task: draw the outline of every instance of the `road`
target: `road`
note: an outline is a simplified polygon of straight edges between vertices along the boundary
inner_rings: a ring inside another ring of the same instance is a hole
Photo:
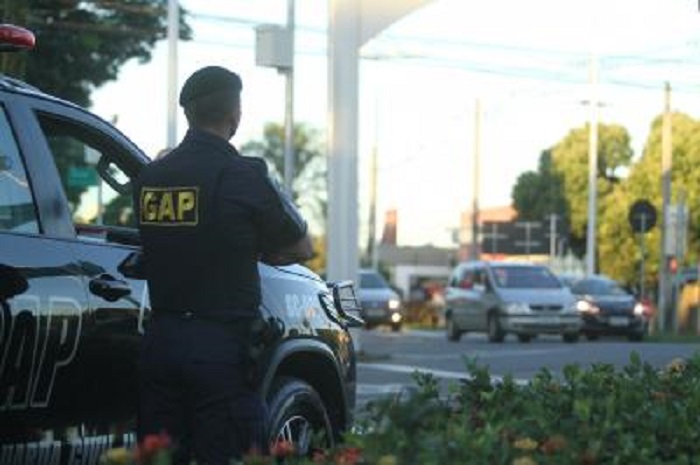
[[[398,392],[405,387],[414,386],[412,375],[416,370],[431,373],[447,383],[467,376],[465,358],[475,358],[479,365],[487,365],[492,376],[499,377],[510,374],[517,380],[526,382],[544,367],[555,373],[560,373],[564,366],[575,363],[585,367],[595,363],[608,363],[620,368],[628,364],[632,353],[637,352],[643,361],[660,368],[675,358],[689,358],[700,349],[700,344],[641,342],[629,342],[625,339],[605,338],[592,342],[582,339],[577,343],[563,343],[559,337],[541,336],[527,344],[519,343],[515,337],[510,336],[501,344],[489,343],[484,335],[465,335],[460,342],[448,342],[443,330],[406,330],[396,333],[379,328],[370,331],[364,330],[359,333],[361,353],[358,365],[358,405],[362,405],[372,398]]]

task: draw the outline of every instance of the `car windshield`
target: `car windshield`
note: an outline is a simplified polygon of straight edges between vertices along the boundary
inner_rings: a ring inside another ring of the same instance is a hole
[[[583,294],[605,296],[617,296],[628,295],[628,292],[623,289],[619,284],[613,281],[601,280],[592,280],[588,281],[583,281],[574,286],[574,293],[579,294]]]
[[[503,288],[522,288],[545,289],[558,289],[562,288],[561,282],[547,269],[543,267],[533,266],[496,266],[492,268],[496,286]]]
[[[381,275],[377,273],[360,273],[360,287],[367,289],[377,289],[384,288],[388,287],[387,283]]]

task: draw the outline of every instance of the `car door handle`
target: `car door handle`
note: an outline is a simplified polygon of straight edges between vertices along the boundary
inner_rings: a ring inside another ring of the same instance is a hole
[[[89,281],[89,288],[92,293],[101,297],[110,302],[113,302],[132,293],[129,284],[125,281],[119,280],[108,274],[101,274]]]

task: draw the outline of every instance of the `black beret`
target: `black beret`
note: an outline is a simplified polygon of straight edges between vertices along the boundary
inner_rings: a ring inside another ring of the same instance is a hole
[[[189,102],[208,94],[219,91],[228,90],[239,93],[242,89],[242,83],[240,78],[237,74],[219,66],[208,66],[195,71],[186,81],[181,90],[179,100],[179,105],[186,106]]]

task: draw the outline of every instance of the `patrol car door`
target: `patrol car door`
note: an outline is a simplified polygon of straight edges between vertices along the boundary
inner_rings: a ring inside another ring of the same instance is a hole
[[[33,443],[35,453],[43,448],[44,457],[53,460],[60,451],[60,446],[49,441],[40,446],[37,442],[51,430],[58,441],[62,426],[79,424],[81,400],[75,393],[85,391],[87,384],[81,364],[81,356],[84,352],[81,336],[86,324],[88,305],[82,270],[77,261],[72,243],[64,236],[68,226],[63,222],[62,193],[53,182],[44,160],[36,155],[36,138],[32,136],[26,115],[14,110],[14,100],[10,97],[0,97],[0,455],[0,461],[24,464],[33,461],[23,455]]]
[[[140,334],[148,305],[145,282],[126,278],[118,268],[129,254],[137,250],[132,206],[131,181],[143,164],[134,148],[123,141],[116,130],[95,117],[77,109],[37,104],[32,112],[42,133],[45,146],[69,203],[73,230],[71,242],[86,283],[89,308],[81,339],[85,359],[83,363],[92,388],[82,394],[84,428],[89,436],[98,436],[109,430],[133,430],[137,396],[137,377],[136,364]]]

